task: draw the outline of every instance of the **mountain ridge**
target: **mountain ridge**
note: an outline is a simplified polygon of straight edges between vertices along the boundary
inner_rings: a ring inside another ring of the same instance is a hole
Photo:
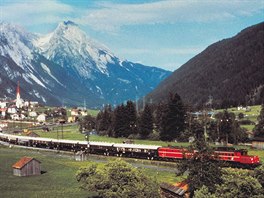
[[[215,106],[226,106],[222,103],[233,105],[259,104],[264,96],[264,38],[264,23],[262,23],[246,28],[232,38],[224,39],[209,46],[202,52],[197,55],[184,64],[166,79],[159,84],[159,86],[146,96],[146,99],[155,102],[165,100],[169,92],[177,92],[183,99],[187,103],[196,106],[203,106],[208,100],[209,95],[213,98],[213,102]]]
[[[49,105],[58,105],[62,103],[69,105],[81,105],[85,99],[88,107],[97,108],[104,104],[118,104],[127,100],[137,99],[135,97],[141,97],[152,90],[160,81],[168,76],[171,72],[159,68],[146,66],[120,59],[111,52],[105,46],[94,41],[90,38],[80,29],[78,25],[70,21],[60,23],[54,31],[46,35],[41,36],[23,31],[16,27],[6,23],[0,23],[0,44],[1,66],[0,82],[1,98],[13,97],[15,93],[15,85],[18,80],[22,88],[25,92],[23,97],[40,101]],[[142,74],[148,74],[146,77]]]

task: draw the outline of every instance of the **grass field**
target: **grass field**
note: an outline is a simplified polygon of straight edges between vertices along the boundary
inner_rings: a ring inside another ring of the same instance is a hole
[[[26,150],[14,148],[11,149],[6,147],[0,146],[0,191],[1,197],[6,197],[10,198],[14,197],[18,197],[22,198],[27,197],[46,197],[50,198],[61,197],[65,198],[70,197],[88,197],[91,193],[80,190],[77,182],[75,178],[75,173],[80,167],[84,167],[91,163],[91,161],[78,162],[73,160],[70,156],[66,157],[59,154],[49,152]],[[12,169],[12,165],[23,156],[27,156],[34,157],[41,161],[42,171],[47,171],[40,176],[26,177],[21,177],[13,176]],[[172,172],[162,171],[158,171],[151,169],[143,168],[143,170],[146,174],[154,176],[160,182],[167,182],[174,183],[180,181],[182,177],[176,177]],[[99,161],[99,165],[103,163]]]
[[[176,146],[188,146],[189,144],[190,143],[180,142],[182,143],[168,142],[158,141],[144,140],[134,139],[134,143],[137,144],[157,145],[164,146],[169,146],[167,145]],[[85,140],[85,136],[79,132],[77,128],[72,127],[72,129],[63,129],[64,130],[63,135],[64,139],[76,140],[80,140],[84,141]],[[108,142],[119,143],[123,143],[124,140],[126,140],[126,138],[117,138],[102,136],[94,135],[90,135],[89,137],[90,141]],[[56,127],[53,131],[49,132],[44,132],[40,130],[36,131],[34,131],[42,137],[53,138],[57,139],[57,129]],[[59,139],[61,139],[62,134],[62,130],[60,127],[58,129]]]
[[[75,173],[80,167],[84,167],[92,163],[98,163],[100,166],[108,160],[115,159],[115,157],[106,158],[102,157],[90,156],[90,161],[79,162],[75,161],[71,155],[62,155],[58,153],[12,148],[5,147],[0,145],[0,187],[1,197],[6,197],[10,198],[15,197],[52,197],[87,197],[93,193],[80,190],[77,182],[75,178]],[[176,168],[173,166],[165,166],[161,164],[158,166],[161,170],[154,169],[149,167],[153,166],[150,161],[146,161],[133,159],[124,159],[133,165],[136,161],[146,174],[153,176],[157,179],[158,182],[168,182],[172,184],[183,180],[183,177],[176,177],[174,173],[170,171]],[[41,161],[42,172],[43,171],[47,172],[40,176],[26,177],[21,177],[13,176],[12,171],[12,165],[23,156],[27,156],[34,157]],[[249,155],[258,155],[264,163],[264,150],[257,150],[249,149]]]
[[[51,155],[48,153],[41,154],[41,153],[34,151],[11,149],[0,147],[0,162],[1,160],[0,169],[0,187],[1,197],[55,197],[87,197],[85,192],[81,191],[78,187],[78,183],[76,182],[74,176],[76,172],[77,168],[73,166],[68,164],[68,160],[60,157],[56,155]],[[12,175],[12,165],[17,161],[23,156],[27,156],[34,157],[41,161],[41,166],[43,171],[48,171],[40,176],[26,177],[18,177]]]
[[[250,106],[250,109],[248,110],[237,110],[237,108],[231,108],[227,109],[228,111],[233,113],[237,116],[241,113],[245,114],[244,115],[244,118],[241,120],[248,120],[252,121],[256,123],[257,119],[258,115],[259,116],[261,109],[261,105],[258,105],[254,106]],[[256,125],[241,125],[241,127],[246,129],[250,131],[252,131],[255,126]],[[222,109],[218,110],[216,111],[218,112],[225,111]]]
[[[252,106],[248,107],[251,108],[247,111],[248,110],[239,110],[236,108],[229,108],[228,111],[235,113],[237,115],[240,113],[246,114],[248,116],[253,116],[251,117],[256,116],[258,116],[260,112],[261,108],[261,105],[254,105],[256,106]],[[223,111],[222,109],[221,111]]]
[[[42,129],[32,130],[38,134],[42,137],[51,138],[57,139],[57,134],[61,140],[62,136],[62,130],[63,130],[63,139],[78,140],[84,141],[85,139],[85,135],[79,132],[79,126],[77,125],[74,125],[70,126],[64,126],[63,129],[62,129],[62,126],[50,127],[51,131],[49,132],[44,132]],[[134,139],[134,143],[136,144],[140,144],[155,145],[168,146],[168,144],[174,146],[187,146],[190,144],[188,143],[182,143],[168,142],[158,141],[144,140]],[[90,135],[89,137],[91,142],[92,141],[106,142],[121,143],[128,138],[116,138],[104,136],[94,135]]]

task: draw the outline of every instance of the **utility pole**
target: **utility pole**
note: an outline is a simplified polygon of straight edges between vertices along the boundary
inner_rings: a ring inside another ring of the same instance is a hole
[[[63,134],[63,123],[61,123],[62,133],[62,139],[64,139]]]
[[[89,146],[90,148],[89,139],[90,131],[86,131],[85,134],[85,138],[87,142],[87,153],[89,156]]]

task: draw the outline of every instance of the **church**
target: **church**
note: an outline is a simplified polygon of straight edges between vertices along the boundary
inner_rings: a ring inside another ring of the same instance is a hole
[[[20,91],[19,80],[17,86],[16,98],[15,103],[17,108],[23,108],[21,107],[26,106],[24,103],[24,102],[20,95]]]

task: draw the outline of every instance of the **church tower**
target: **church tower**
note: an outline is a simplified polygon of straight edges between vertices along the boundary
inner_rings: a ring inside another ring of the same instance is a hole
[[[19,80],[17,85],[16,100],[16,106],[17,108],[21,108],[22,106],[22,100],[20,96],[20,91]]]

